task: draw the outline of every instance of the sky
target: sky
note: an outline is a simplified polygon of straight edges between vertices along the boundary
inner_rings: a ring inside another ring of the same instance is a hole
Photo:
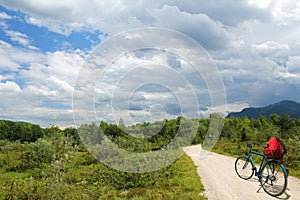
[[[265,106],[283,100],[300,101],[300,1],[290,0],[226,0],[222,1],[212,0],[165,0],[155,1],[137,0],[96,1],[62,0],[54,3],[50,0],[36,1],[0,0],[0,119],[31,122],[45,127],[53,125],[61,127],[75,126],[77,115],[82,119],[92,117],[96,121],[117,122],[121,118],[128,124],[159,120],[166,118],[174,118],[179,115],[198,117],[208,117],[211,112],[218,112],[225,116],[231,111],[239,111],[243,108]],[[115,53],[124,44],[139,47],[143,45],[148,48],[130,49],[112,57],[104,51]],[[108,64],[92,69],[90,58],[96,55],[107,55],[97,61]],[[151,36],[142,30],[149,27],[161,28],[161,32],[155,32]],[[197,68],[192,64],[199,58],[203,59]],[[218,87],[210,87],[215,80]],[[192,45],[198,43],[202,50]],[[178,34],[182,36],[182,40],[177,39]],[[146,38],[147,42],[136,38]],[[213,98],[225,98],[220,101]],[[195,72],[200,70],[200,75]]]

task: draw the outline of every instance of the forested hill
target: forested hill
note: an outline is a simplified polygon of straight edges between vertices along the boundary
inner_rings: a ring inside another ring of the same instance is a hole
[[[227,118],[234,116],[235,117],[246,117],[256,119],[258,119],[260,115],[262,115],[266,117],[270,117],[274,113],[281,116],[282,115],[288,115],[292,118],[299,118],[300,116],[300,103],[299,103],[292,101],[285,100],[274,104],[269,105],[264,107],[254,108],[246,108],[244,109],[240,112],[232,112],[228,114]]]
[[[50,136],[54,133],[59,132],[63,134],[63,135],[70,136],[79,140],[78,135],[74,132],[76,132],[76,128],[67,128],[63,130],[60,130],[60,128],[56,126],[52,126],[47,128],[43,128],[36,124],[32,124],[27,122],[19,121],[16,122],[8,120],[0,120],[0,141],[2,140],[17,141],[17,140],[23,143],[24,142],[34,142],[38,140],[39,138],[43,138],[45,136]]]
[[[7,120],[0,120],[0,140],[7,139],[11,141],[20,140],[21,142],[25,142],[25,141],[29,142],[33,142],[37,140],[39,138],[43,136],[43,132],[42,128],[38,125],[25,122],[15,122]]]

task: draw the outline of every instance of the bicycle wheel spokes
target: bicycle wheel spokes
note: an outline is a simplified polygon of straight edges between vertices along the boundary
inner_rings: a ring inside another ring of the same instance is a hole
[[[243,156],[242,156],[238,158],[237,159],[235,163],[235,170],[239,177],[246,180],[251,178],[253,176],[254,172],[252,168],[252,166],[250,160]]]
[[[272,196],[278,196],[282,194],[286,189],[287,185],[287,177],[283,170],[282,166],[274,162],[267,164],[262,170],[262,174],[261,172],[262,177],[260,180],[263,188],[265,192]]]

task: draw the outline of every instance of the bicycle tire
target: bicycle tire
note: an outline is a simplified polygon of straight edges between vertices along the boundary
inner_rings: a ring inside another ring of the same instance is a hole
[[[235,170],[238,176],[243,179],[246,180],[251,179],[254,173],[254,171],[252,165],[249,159],[245,156],[241,156],[237,158],[235,162]]]
[[[276,161],[268,161],[263,167],[261,171],[261,175],[260,182],[265,192],[270,195],[274,197],[280,196],[280,195],[284,193],[287,187],[287,183],[288,181],[286,171],[283,165],[282,165]]]

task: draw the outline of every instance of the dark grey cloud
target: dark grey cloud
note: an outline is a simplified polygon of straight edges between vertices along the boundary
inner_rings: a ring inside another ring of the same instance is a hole
[[[147,104],[147,99],[142,95],[140,95],[136,93],[130,97],[128,104],[129,104],[129,108],[127,109],[131,110],[136,111],[148,110],[149,108],[149,106]]]
[[[170,66],[174,68],[181,68],[181,63],[175,55],[169,54],[171,55],[168,55],[167,61]]]
[[[219,21],[223,24],[231,26],[235,26],[243,21],[252,20],[268,21],[271,20],[271,15],[270,8],[260,8],[254,5],[250,5],[248,1],[244,0],[228,0],[224,1],[214,0],[206,1],[208,0],[188,0],[184,1],[170,1],[167,5],[173,5],[178,7],[180,11],[181,11],[193,14],[197,14],[204,13],[210,18],[215,21]]]
[[[173,103],[169,103],[165,105],[165,109],[167,113],[173,115],[177,116],[181,114],[181,106],[177,103],[178,104]]]
[[[165,6],[161,9],[157,9],[152,11],[151,15],[156,19],[154,25],[160,27],[164,27],[176,30],[181,32],[189,36],[195,40],[206,49],[210,50],[214,50],[224,48],[228,45],[229,41],[230,40],[226,31],[221,23],[214,21],[205,14],[202,13],[198,14],[193,14],[185,12],[181,12],[176,6]]]
[[[283,80],[275,80],[267,82],[265,81],[255,83],[251,85],[251,88],[249,88],[249,100],[250,105],[257,106],[263,106],[283,100],[293,100],[299,102],[299,96],[300,88],[298,84],[284,83]]]

